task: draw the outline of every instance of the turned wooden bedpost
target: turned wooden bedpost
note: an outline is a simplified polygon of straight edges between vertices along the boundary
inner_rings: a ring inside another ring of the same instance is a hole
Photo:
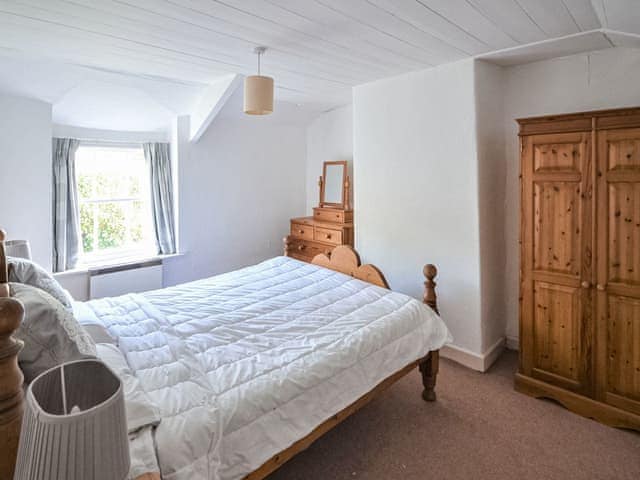
[[[422,376],[422,380],[424,389],[422,393],[422,398],[426,401],[436,401],[435,387],[439,366],[439,351],[430,351],[428,356],[419,364],[419,369]],[[426,264],[423,269],[423,273],[426,278],[424,285],[424,291],[423,302],[433,309],[438,314],[437,297],[435,289],[436,285],[435,278],[437,274],[437,268],[432,264]]]
[[[17,341],[11,336],[19,326],[24,316],[24,309],[22,304],[17,300],[10,298],[7,263],[4,246],[5,232],[0,229],[0,479],[13,479],[17,454],[18,444],[21,427],[23,410],[23,392],[22,387],[24,379],[18,364],[17,356],[23,345],[21,341]]]
[[[284,248],[284,256],[289,257],[290,255],[292,244],[292,240],[290,235],[287,235],[287,236],[283,238]]]
[[[424,290],[423,302],[429,306],[437,313],[439,313],[437,305],[437,297],[435,289],[436,285],[435,278],[437,274],[437,269],[435,265],[431,264],[426,264],[423,269],[423,273],[426,278],[424,285],[425,289]]]

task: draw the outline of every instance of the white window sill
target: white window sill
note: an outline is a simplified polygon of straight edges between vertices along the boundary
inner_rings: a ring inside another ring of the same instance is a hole
[[[138,264],[142,264],[152,262],[163,261],[167,259],[178,258],[184,256],[186,252],[180,252],[180,253],[161,255],[145,255],[117,258],[81,265],[74,269],[56,273],[53,275],[58,278],[63,278],[67,276],[70,276],[95,273],[102,270],[119,267],[134,266]]]

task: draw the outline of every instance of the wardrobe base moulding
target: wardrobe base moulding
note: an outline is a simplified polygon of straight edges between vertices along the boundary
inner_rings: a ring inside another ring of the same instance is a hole
[[[592,419],[612,427],[624,428],[636,430],[640,430],[640,416],[604,403],[583,396],[570,391],[527,376],[519,373],[515,375],[515,390],[533,397],[550,399],[559,403],[569,410],[584,417]]]

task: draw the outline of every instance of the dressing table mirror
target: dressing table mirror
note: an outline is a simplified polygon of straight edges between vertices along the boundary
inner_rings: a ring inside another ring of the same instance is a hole
[[[323,174],[319,180],[320,194],[319,203],[319,207],[345,209],[349,209],[349,193],[350,182],[347,173],[347,161],[327,161],[323,163]]]

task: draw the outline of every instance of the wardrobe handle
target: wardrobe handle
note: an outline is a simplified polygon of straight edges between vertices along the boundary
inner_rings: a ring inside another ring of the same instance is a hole
[[[588,281],[583,281],[581,284],[582,288],[587,289],[591,287],[591,283]]]
[[[597,290],[601,291],[605,291],[606,289],[606,284],[597,284]]]

